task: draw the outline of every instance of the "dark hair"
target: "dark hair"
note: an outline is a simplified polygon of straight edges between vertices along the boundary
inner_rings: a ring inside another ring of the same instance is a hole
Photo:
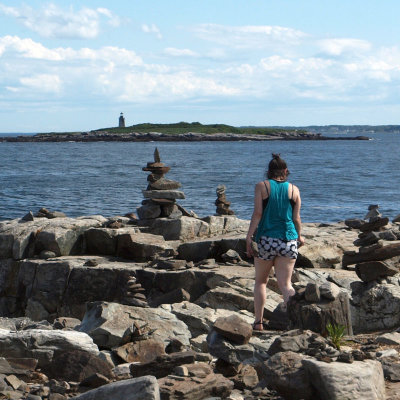
[[[286,178],[289,174],[289,171],[285,172],[286,169],[287,171],[287,165],[285,161],[280,157],[280,154],[274,154],[273,152],[271,161],[270,161],[268,166],[268,170],[266,174],[268,179],[273,179],[277,178],[284,177]]]

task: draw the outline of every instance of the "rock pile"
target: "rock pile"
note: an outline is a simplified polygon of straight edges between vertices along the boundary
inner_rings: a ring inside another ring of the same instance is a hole
[[[227,201],[225,193],[226,189],[225,185],[218,185],[218,186],[216,190],[217,198],[215,202],[216,207],[216,214],[219,215],[233,215],[234,211],[229,208],[231,203],[231,202]]]
[[[396,241],[400,239],[400,229],[390,226],[388,217],[384,217],[380,214],[378,205],[370,205],[366,216],[364,220],[347,220],[347,225],[356,228],[360,231],[358,239],[354,241],[354,245],[359,247],[359,252],[345,252],[343,259],[343,267],[354,264],[356,272],[362,281],[368,282],[394,275],[399,272],[398,263],[398,256],[400,256],[400,242],[384,245],[388,241]]]
[[[137,209],[137,212],[140,219],[154,219],[160,217],[177,218],[182,216],[182,212],[176,203],[176,199],[184,199],[185,195],[182,191],[176,190],[182,186],[179,182],[164,178],[165,174],[169,172],[170,167],[161,162],[160,156],[157,147],[154,153],[154,162],[149,162],[146,167],[143,167],[143,171],[147,171],[151,173],[147,179],[149,183],[147,189],[142,191],[145,198],[142,203],[142,206]]]

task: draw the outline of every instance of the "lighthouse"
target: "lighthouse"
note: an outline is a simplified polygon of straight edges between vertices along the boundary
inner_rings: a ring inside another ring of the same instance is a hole
[[[117,125],[121,128],[125,128],[125,119],[122,112],[120,114],[119,121],[119,125]]]

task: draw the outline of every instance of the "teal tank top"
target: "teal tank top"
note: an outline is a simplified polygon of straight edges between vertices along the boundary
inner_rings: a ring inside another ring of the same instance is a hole
[[[297,239],[298,235],[292,218],[293,210],[291,202],[288,194],[289,186],[289,182],[278,182],[274,180],[269,180],[270,186],[270,192],[267,204],[264,209],[263,214],[258,226],[256,236],[256,241],[258,241],[262,235],[287,241]]]

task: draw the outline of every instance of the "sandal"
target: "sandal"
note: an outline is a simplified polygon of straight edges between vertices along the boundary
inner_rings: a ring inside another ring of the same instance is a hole
[[[263,331],[264,327],[264,324],[262,320],[258,321],[257,321],[253,323],[252,327],[254,331]],[[262,329],[256,329],[255,327],[259,325],[262,325]]]

